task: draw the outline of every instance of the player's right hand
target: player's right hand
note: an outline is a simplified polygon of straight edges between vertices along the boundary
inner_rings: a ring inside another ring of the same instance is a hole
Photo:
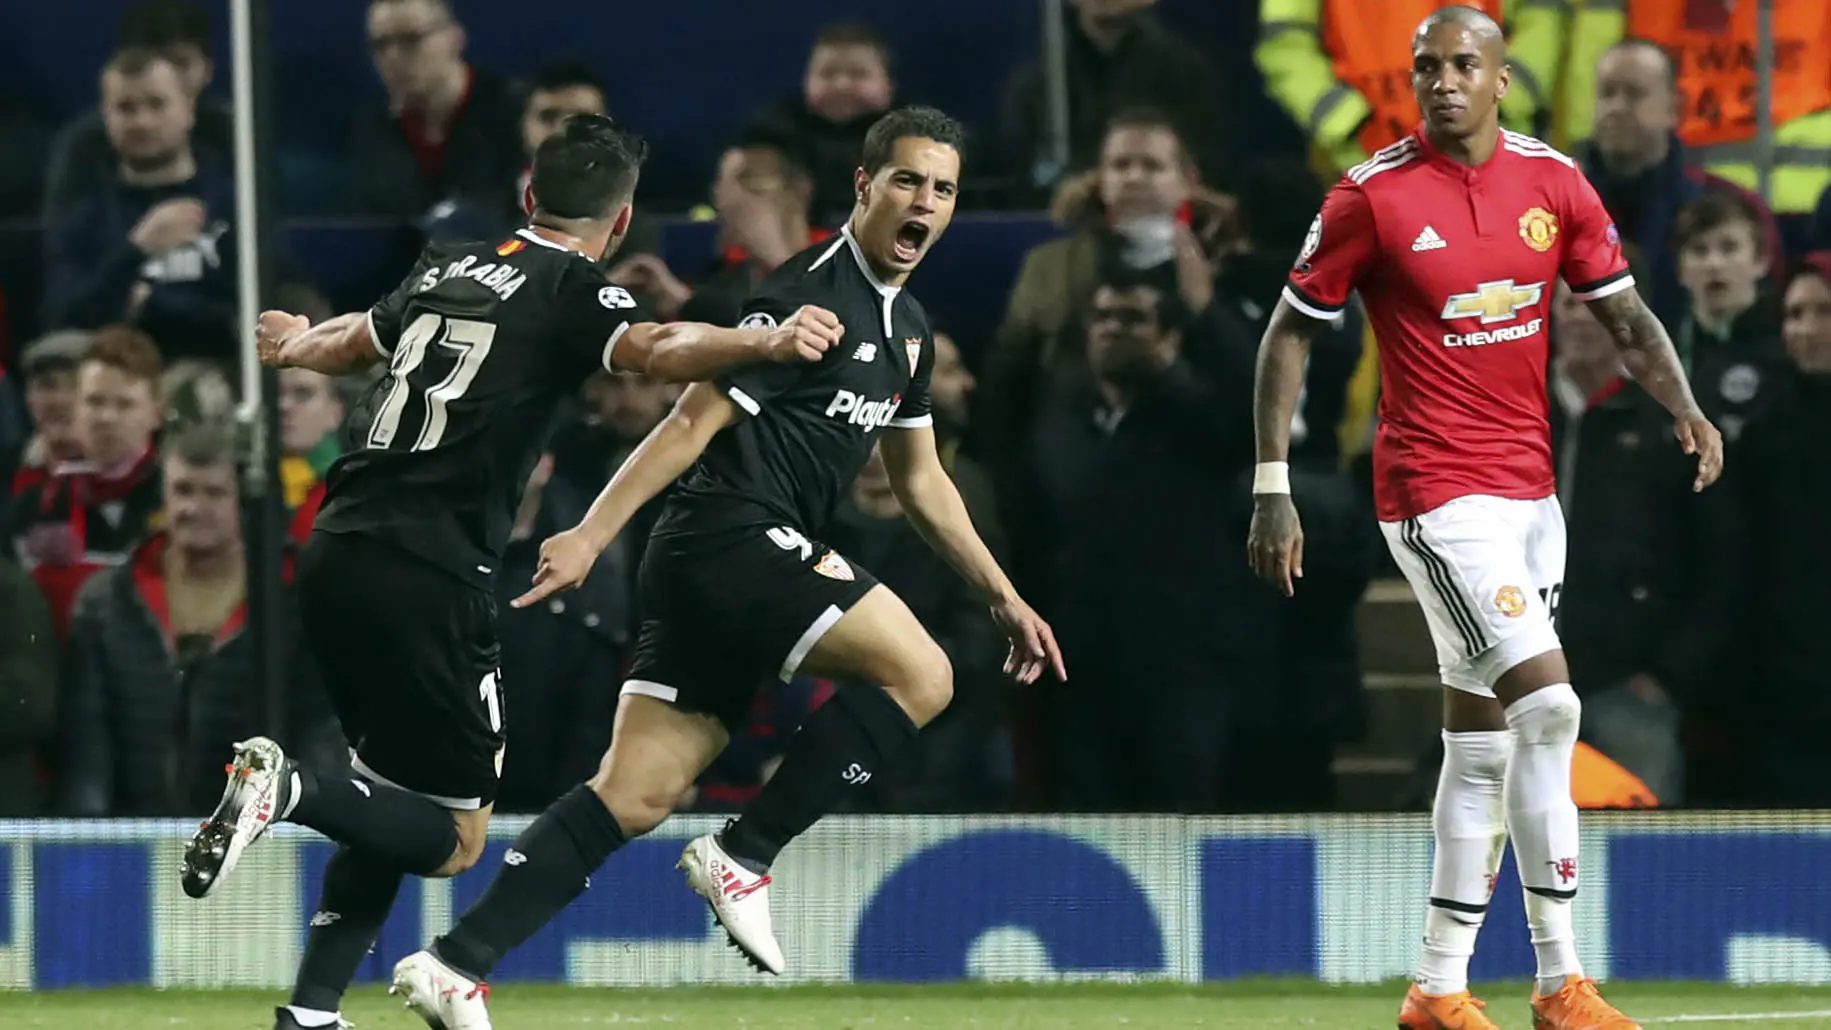
[[[812,305],[807,305],[800,308],[785,321],[770,331],[765,344],[765,352],[769,360],[779,362],[801,361],[816,362],[822,359],[825,352],[843,339],[844,327],[834,312]]]
[[[556,593],[584,584],[601,551],[592,545],[582,530],[575,527],[548,538],[541,546],[538,566],[532,579],[533,588],[511,601],[511,606],[518,609],[533,605]]]
[[[1300,519],[1290,494],[1256,494],[1247,547],[1249,563],[1256,575],[1289,597],[1294,595],[1294,580],[1302,578],[1303,536]]]
[[[263,365],[279,368],[286,367],[282,354],[283,345],[289,338],[310,327],[310,319],[306,316],[275,310],[261,312],[256,329],[257,354]]]

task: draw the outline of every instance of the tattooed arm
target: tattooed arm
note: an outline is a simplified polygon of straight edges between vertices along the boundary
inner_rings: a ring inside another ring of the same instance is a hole
[[[1291,428],[1313,339],[1326,323],[1296,310],[1287,299],[1279,299],[1260,344],[1256,370],[1253,407],[1258,463],[1288,463]],[[1248,540],[1248,560],[1258,576],[1290,597],[1294,592],[1294,580],[1302,577],[1303,537],[1299,517],[1287,486],[1280,492],[1254,491],[1255,505]]]
[[[1635,289],[1630,288],[1587,302],[1590,309],[1610,332],[1626,367],[1635,380],[1675,418],[1675,434],[1688,454],[1697,455],[1699,462],[1694,491],[1701,491],[1721,475],[1723,461],[1721,436],[1700,410],[1668,334]]]

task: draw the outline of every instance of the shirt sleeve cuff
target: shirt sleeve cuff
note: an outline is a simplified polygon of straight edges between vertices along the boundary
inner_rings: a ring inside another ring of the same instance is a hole
[[[1634,286],[1634,279],[1626,268],[1613,274],[1592,282],[1571,287],[1571,294],[1574,299],[1581,301],[1594,301],[1624,291]]]
[[[1340,317],[1343,311],[1343,305],[1328,306],[1304,294],[1294,286],[1287,283],[1282,292],[1283,299],[1293,308],[1314,319],[1331,322]]]
[[[382,358],[392,360],[392,350],[383,343],[376,327],[373,308],[365,316],[373,347]]]
[[[725,384],[724,389],[728,397],[748,414],[754,416],[760,413],[760,404],[747,393],[734,384]]]
[[[614,373],[618,371],[614,361],[614,351],[617,343],[627,332],[631,327],[631,323],[626,321],[621,323],[608,337],[603,350],[601,361],[603,367],[606,371]]]
[[[893,419],[888,424],[889,428],[902,429],[914,429],[932,426],[933,422],[932,412],[920,415]]]

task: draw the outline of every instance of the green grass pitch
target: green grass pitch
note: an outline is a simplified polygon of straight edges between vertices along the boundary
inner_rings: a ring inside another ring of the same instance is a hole
[[[1277,981],[1191,987],[1179,985],[977,985],[902,987],[695,988],[620,990],[532,986],[504,987],[490,1001],[497,1030],[644,1025],[667,1030],[763,1028],[774,1030],[914,1030],[918,1028],[985,1028],[989,1030],[1200,1027],[1221,1030],[1297,1027],[1367,1030],[1392,1028],[1403,985],[1374,988],[1330,988],[1308,983]],[[0,1030],[39,1028],[98,1030],[271,1030],[271,1008],[284,999],[281,992],[112,990],[0,994]],[[1648,1027],[1781,1028],[1831,1027],[1831,988],[1744,988],[1699,984],[1616,984],[1607,994]],[[345,1015],[361,1030],[422,1030],[423,1025],[374,985],[357,988],[346,1001]],[[1525,985],[1482,986],[1492,1017],[1506,1030],[1531,1030]]]

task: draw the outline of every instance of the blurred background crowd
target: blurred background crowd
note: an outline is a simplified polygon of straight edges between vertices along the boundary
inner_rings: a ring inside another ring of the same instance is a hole
[[[487,4],[473,0],[337,0],[274,11],[270,167],[279,217],[277,305],[317,317],[365,307],[403,275],[426,239],[501,235],[519,224],[529,154],[569,113],[609,112],[653,141],[634,225],[611,274],[666,316],[729,324],[756,279],[845,220],[864,130],[893,104],[937,102],[971,127],[959,217],[912,285],[945,329],[932,388],[946,458],[988,540],[1061,636],[1072,678],[1016,692],[999,675],[1003,647],[986,614],[905,524],[877,464],[861,475],[828,541],[901,593],[950,653],[960,678],[954,706],[870,802],[889,811],[1269,811],[1422,807],[1435,777],[1439,692],[1425,628],[1375,531],[1365,470],[1379,385],[1364,324],[1353,312],[1315,347],[1294,434],[1293,483],[1310,542],[1298,596],[1285,601],[1248,575],[1251,368],[1264,321],[1325,189],[1343,170],[1411,130],[1408,36],[1434,0],[1025,0],[938,0],[920,7],[799,0],[760,5]],[[1750,1],[1483,0],[1509,30],[1515,70],[1505,122],[1550,140],[1578,160],[1618,222],[1644,293],[1670,329],[1705,407],[1729,442],[1726,480],[1698,497],[1663,412],[1626,379],[1605,331],[1562,291],[1554,303],[1549,407],[1571,547],[1560,625],[1586,715],[1577,786],[1586,805],[1831,806],[1831,254],[1831,194],[1831,4],[1775,0],[1765,41]],[[344,746],[307,661],[288,657],[284,713],[268,713],[251,637],[239,441],[230,423],[239,354],[226,7],[189,0],[76,0],[0,11],[0,814],[191,814],[213,805],[228,744],[281,718],[290,746],[335,757]],[[641,518],[579,592],[501,616],[510,744],[500,807],[533,811],[596,768],[631,645]],[[529,485],[499,589],[519,593],[545,536],[571,523],[674,396],[637,376],[587,382]],[[288,369],[279,376],[280,488],[295,543],[308,533],[345,414],[371,383]],[[788,735],[836,684],[801,679],[769,693],[690,801],[703,811],[737,807],[768,777]],[[1753,56],[1773,56],[1765,113]],[[284,590],[269,618],[291,626]]]

